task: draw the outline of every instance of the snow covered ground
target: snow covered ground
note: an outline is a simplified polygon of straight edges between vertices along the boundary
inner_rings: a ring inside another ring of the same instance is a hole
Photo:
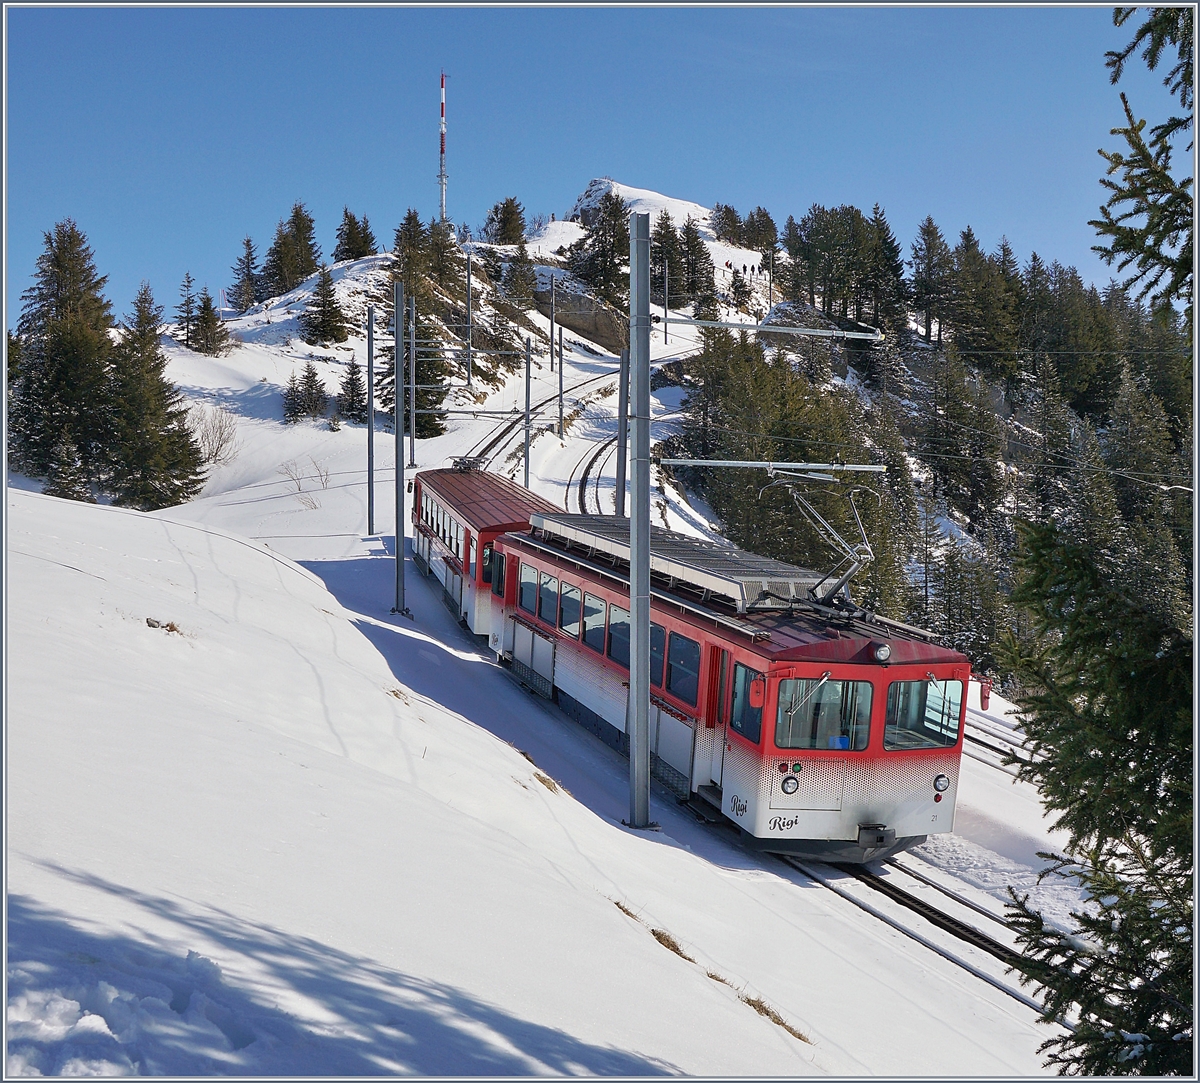
[[[364,427],[282,426],[280,393],[289,373],[312,353],[331,388],[362,340],[316,351],[295,339],[298,293],[234,322],[242,344],[220,360],[168,345],[172,376],[195,401],[224,404],[237,418],[238,451],[192,504],[154,515],[67,502],[8,487],[8,812],[8,1074],[405,1074],[1017,1075],[1043,1072],[1035,1047],[1051,1033],[1026,1006],[981,983],[777,861],[745,851],[731,832],[703,825],[656,791],[651,810],[662,831],[638,834],[620,826],[628,808],[627,763],[546,703],[521,690],[456,623],[408,562],[410,621],[393,616],[393,438],[377,433],[376,534],[367,534]],[[1072,893],[1036,884],[1036,851],[1058,845],[1031,790],[986,764],[964,760],[955,835],[933,838],[913,856],[995,910],[1012,883],[1065,921]],[[566,438],[549,431],[558,407],[538,419],[530,485],[578,511],[572,480],[614,433],[616,359],[568,336]],[[420,467],[441,466],[479,443],[500,421],[455,417],[444,436],[415,444]],[[654,494],[661,522],[708,535],[710,514],[670,488]],[[589,510],[612,510],[613,460],[603,453],[594,468]],[[382,268],[370,260],[338,268],[339,288],[351,295]],[[520,427],[497,451],[491,468],[520,476]],[[534,375],[534,401],[553,397],[559,381],[543,354]],[[661,432],[680,405],[677,388],[655,393]],[[511,409],[517,379],[480,406]],[[659,358],[687,348],[673,333]]]

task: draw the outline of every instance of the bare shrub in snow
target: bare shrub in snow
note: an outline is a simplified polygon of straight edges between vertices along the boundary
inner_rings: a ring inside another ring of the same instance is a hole
[[[209,407],[197,402],[189,408],[189,423],[193,434],[200,448],[204,464],[224,464],[233,461],[242,447],[237,438],[237,424],[234,415],[222,405]]]
[[[277,472],[291,481],[296,487],[298,493],[302,492],[303,488],[302,483],[305,477],[301,469],[295,460],[288,460],[281,464]]]

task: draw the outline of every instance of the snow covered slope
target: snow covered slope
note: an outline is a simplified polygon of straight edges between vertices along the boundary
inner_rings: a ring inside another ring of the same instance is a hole
[[[727,283],[731,272],[725,271],[725,262],[729,261],[737,268],[756,266],[761,262],[761,254],[756,250],[744,248],[717,239],[711,228],[711,209],[696,203],[669,197],[653,191],[624,185],[610,178],[598,178],[592,180],[573,206],[570,217],[578,216],[584,220],[606,192],[612,191],[625,200],[632,213],[649,213],[651,230],[663,209],[670,214],[675,228],[680,230],[689,216],[696,220],[701,238],[705,241],[717,273],[718,286]]]
[[[394,438],[377,431],[376,531],[368,534],[363,425],[282,424],[281,393],[289,375],[311,358],[333,393],[351,356],[365,362],[364,305],[386,282],[387,256],[334,267],[335,290],[358,328],[342,346],[308,347],[297,336],[311,281],[230,323],[236,345],[226,358],[206,358],[165,339],[170,375],[194,402],[225,407],[236,423],[236,450],[191,504],[152,516],[8,490],[8,1074],[729,1074],[1026,1074],[1041,1071],[1034,1013],[876,922],[775,860],[756,856],[655,793],[651,808],[661,833],[627,832],[627,763],[553,708],[518,688],[452,620],[429,582],[409,573],[410,621],[392,616]],[[566,335],[564,436],[556,434],[558,375],[533,337],[531,487],[566,508],[612,509],[617,358]],[[964,763],[957,834],[929,843],[920,854],[992,908],[1010,884],[1032,889],[1038,849],[1054,845],[1034,794],[988,766]],[[419,468],[440,467],[486,442],[508,418],[451,415],[445,435],[415,442]],[[711,537],[710,513],[667,485],[653,493],[656,522]],[[456,407],[513,412],[524,406],[524,375],[450,396]],[[493,447],[491,469],[521,478],[521,426]],[[681,403],[679,387],[654,392],[655,439],[667,433]],[[672,328],[670,344],[652,338],[657,361],[688,352],[695,339]],[[760,998],[806,1042],[745,1003]],[[1074,900],[1040,889],[1061,915]],[[529,324],[544,336],[549,323],[533,311]],[[622,187],[629,200],[663,198]]]
[[[439,627],[432,592],[418,598],[416,624],[359,617],[356,623],[314,575],[261,545],[192,523],[10,491],[8,810],[9,880],[8,1072],[84,1073],[754,1074],[975,1071],[1003,1075],[1037,1070],[1033,1014],[878,927],[785,869],[727,850],[720,857],[687,849],[672,833],[634,834],[575,799],[504,741],[396,679],[393,669],[444,676],[447,697],[498,719],[546,711]],[[746,1006],[741,992],[764,998],[807,1042]],[[601,778],[613,769],[598,746],[576,763],[576,772]],[[366,592],[391,563],[366,558],[353,581]],[[671,934],[694,963],[665,947],[651,929]],[[588,736],[564,720],[561,731],[586,751]],[[387,641],[392,668],[362,632]],[[328,569],[347,591],[346,566]]]

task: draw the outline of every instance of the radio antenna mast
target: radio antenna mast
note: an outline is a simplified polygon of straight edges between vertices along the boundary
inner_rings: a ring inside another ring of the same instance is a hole
[[[445,109],[445,72],[441,71],[441,104],[440,127],[440,167],[438,178],[440,189],[440,221],[446,222],[446,191],[447,179],[445,160],[446,130]]]

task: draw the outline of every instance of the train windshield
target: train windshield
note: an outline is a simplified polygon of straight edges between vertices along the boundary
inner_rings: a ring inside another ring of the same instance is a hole
[[[959,732],[963,691],[963,682],[958,680],[937,680],[930,675],[924,680],[891,682],[888,691],[884,737],[884,749],[891,750],[952,746],[956,744]]]
[[[779,687],[775,744],[780,749],[828,749],[861,751],[867,748],[872,697],[872,684],[864,681],[833,680],[826,674],[818,678],[781,680]]]

